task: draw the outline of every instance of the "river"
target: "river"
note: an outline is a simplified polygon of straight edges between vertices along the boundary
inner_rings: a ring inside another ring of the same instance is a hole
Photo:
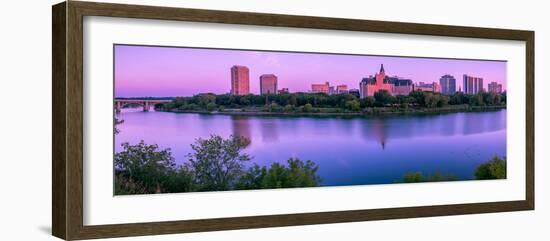
[[[273,162],[285,163],[291,156],[306,160],[311,160],[318,164],[323,186],[395,183],[401,181],[405,173],[418,171],[428,175],[437,172],[451,174],[462,180],[472,179],[476,167],[481,163],[488,160],[495,155],[506,157],[506,110],[486,112],[468,112],[425,115],[407,115],[376,117],[297,117],[203,114],[158,112],[143,112],[139,109],[125,109],[116,116],[125,122],[117,127],[122,131],[115,136],[115,152],[121,151],[121,143],[126,142],[133,144],[143,140],[148,144],[157,144],[162,148],[170,148],[177,163],[181,164],[187,160],[186,156],[191,150],[190,145],[198,137],[207,137],[214,133],[225,137],[232,135],[244,136],[250,139],[251,143],[244,151],[253,157],[252,161],[261,165],[268,165]]]

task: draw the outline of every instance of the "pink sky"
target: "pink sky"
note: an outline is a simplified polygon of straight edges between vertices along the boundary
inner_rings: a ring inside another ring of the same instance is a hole
[[[375,74],[383,63],[387,75],[409,78],[416,82],[438,82],[440,77],[445,74],[452,74],[457,80],[457,89],[462,86],[462,75],[467,74],[484,78],[484,88],[487,89],[487,84],[493,81],[500,82],[506,90],[506,61],[465,60],[357,55],[330,54],[260,51],[213,49],[120,45],[115,45],[115,97],[140,97],[149,96],[158,97],[191,96],[198,93],[208,93],[224,94],[230,92],[230,68],[234,65],[244,65],[250,69],[250,89],[252,93],[259,94],[259,76],[263,74],[274,74],[278,76],[278,88],[289,88],[291,92],[307,92],[313,83],[323,83],[327,81],[332,85],[347,84],[349,89],[358,89],[360,80],[364,77]]]

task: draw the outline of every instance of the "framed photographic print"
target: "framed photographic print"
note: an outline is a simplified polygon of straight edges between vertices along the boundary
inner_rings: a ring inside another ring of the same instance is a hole
[[[53,235],[68,240],[346,222],[526,210],[534,210],[534,32],[530,31],[238,12],[68,1],[53,6],[53,196]]]

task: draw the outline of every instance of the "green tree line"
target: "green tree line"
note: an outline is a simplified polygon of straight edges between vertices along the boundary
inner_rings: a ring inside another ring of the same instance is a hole
[[[189,111],[222,111],[226,109],[257,107],[262,111],[275,112],[319,112],[325,109],[336,112],[342,111],[357,112],[364,110],[366,108],[387,107],[404,108],[430,108],[443,107],[451,105],[486,106],[506,106],[506,93],[498,94],[494,93],[484,92],[472,95],[459,92],[449,96],[438,93],[421,91],[414,91],[407,95],[400,95],[394,96],[385,91],[377,91],[374,96],[370,96],[361,99],[352,94],[339,94],[329,95],[322,93],[293,93],[274,95],[253,95],[253,94],[241,96],[225,94],[224,95],[206,94],[201,94],[190,97],[176,97],[172,102],[157,104],[155,108],[168,111],[174,110]]]

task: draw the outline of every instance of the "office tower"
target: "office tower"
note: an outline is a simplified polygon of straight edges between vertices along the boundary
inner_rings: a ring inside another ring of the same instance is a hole
[[[277,76],[276,76],[273,74],[265,74],[260,76],[260,92],[262,95],[269,94],[277,94]]]
[[[439,82],[441,89],[441,93],[447,95],[453,95],[456,91],[456,80],[453,75],[446,74],[441,77]]]
[[[462,88],[464,93],[469,94],[476,94],[483,91],[483,78],[470,76],[465,74],[463,76],[463,86]]]
[[[231,94],[234,95],[247,95],[250,93],[249,82],[249,70],[246,66],[242,66],[236,65],[231,68]]]

